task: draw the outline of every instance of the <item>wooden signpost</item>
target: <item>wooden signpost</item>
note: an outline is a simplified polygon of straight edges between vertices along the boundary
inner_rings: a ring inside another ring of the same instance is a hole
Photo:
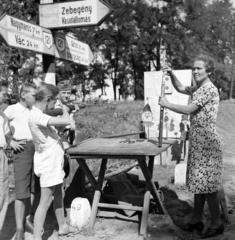
[[[74,62],[80,65],[89,66],[93,58],[93,55],[89,45],[79,41],[74,37],[60,33],[56,33],[52,29],[61,28],[69,28],[73,27],[97,25],[101,23],[107,15],[111,13],[111,8],[100,0],[91,0],[77,1],[54,4],[52,0],[40,0],[39,10],[40,12],[40,26],[33,24],[5,14],[0,19],[0,34],[9,46],[34,51],[43,55],[43,67],[46,74],[44,81],[50,83],[55,84],[55,57],[58,58]]]
[[[99,0],[85,0],[81,1],[76,1],[60,3],[50,4],[44,4],[39,6],[40,25],[47,28],[54,29],[60,29],[84,26],[99,25],[104,19],[108,15],[112,12],[111,8],[105,3]]]
[[[54,46],[52,32],[48,29],[38,26],[8,15],[3,15],[0,20],[0,33],[8,45],[12,47],[20,48],[37,52],[49,55],[55,55],[55,51]]]
[[[56,47],[55,56],[58,58],[74,62],[80,64],[80,65],[89,66],[93,58],[93,54],[89,46],[89,45],[79,41],[75,38],[71,36],[62,34],[55,34],[54,38]]]

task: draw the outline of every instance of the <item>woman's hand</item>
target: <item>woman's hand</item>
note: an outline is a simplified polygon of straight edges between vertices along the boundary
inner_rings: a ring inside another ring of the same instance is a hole
[[[172,68],[168,65],[163,65],[162,67],[162,71],[167,73],[170,74],[172,73]]]
[[[159,101],[158,104],[163,107],[167,107],[168,102],[169,103],[166,97],[164,95],[163,97],[159,97]]]

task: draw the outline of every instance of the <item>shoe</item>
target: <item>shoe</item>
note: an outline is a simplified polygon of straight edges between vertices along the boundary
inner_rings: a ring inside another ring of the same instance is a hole
[[[65,229],[62,230],[64,231],[58,231],[58,235],[59,237],[63,237],[68,236],[66,237],[74,235],[78,233],[77,229],[72,227],[68,225],[67,225]]]
[[[213,228],[209,227],[206,231],[206,232],[201,235],[201,239],[212,237],[223,233],[224,231],[224,225],[222,224],[217,228]]]
[[[25,231],[30,233],[33,234],[34,229],[34,225],[33,224],[28,217],[26,217],[25,226]]]
[[[195,223],[188,223],[180,228],[184,229],[183,230],[191,232],[195,230],[196,230],[200,232],[204,229],[204,225],[203,222],[199,222]]]
[[[23,229],[21,230],[17,230],[15,236],[14,240],[25,240],[24,233]]]

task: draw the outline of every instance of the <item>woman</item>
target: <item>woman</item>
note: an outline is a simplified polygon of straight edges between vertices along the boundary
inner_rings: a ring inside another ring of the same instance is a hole
[[[191,231],[195,230],[202,231],[204,227],[202,220],[202,217],[205,201],[207,201],[211,217],[211,223],[207,230],[202,234],[202,238],[205,238],[217,235],[223,233],[224,227],[221,221],[220,216],[219,197],[218,192],[222,185],[222,157],[221,142],[219,137],[216,132],[216,121],[219,103],[219,94],[217,89],[213,84],[210,79],[214,66],[213,61],[208,57],[204,55],[200,55],[195,59],[192,70],[195,86],[191,87],[183,86],[173,73],[169,67],[164,67],[164,71],[167,71],[171,78],[172,83],[176,90],[184,94],[191,95],[191,102],[187,105],[182,105],[170,103],[164,96],[159,99],[159,105],[181,114],[190,114],[191,120],[191,124],[189,136],[189,140],[190,144],[189,149],[189,157],[187,165],[186,184],[190,191],[194,193],[194,206],[191,220],[183,228],[184,230]]]

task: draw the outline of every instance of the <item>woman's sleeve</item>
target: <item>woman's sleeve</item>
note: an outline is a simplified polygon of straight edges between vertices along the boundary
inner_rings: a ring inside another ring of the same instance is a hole
[[[200,107],[204,106],[206,103],[216,95],[216,92],[214,88],[210,86],[206,85],[200,88],[196,91],[193,93],[192,102],[194,104]]]

